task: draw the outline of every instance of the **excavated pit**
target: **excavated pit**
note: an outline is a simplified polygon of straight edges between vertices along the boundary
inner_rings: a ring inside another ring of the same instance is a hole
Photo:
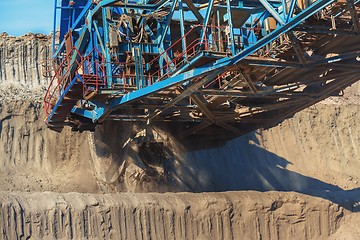
[[[47,81],[39,75],[40,67],[39,63],[49,55],[49,41],[47,36],[31,34],[16,38],[2,34],[0,38],[0,157],[0,231],[3,239],[26,238],[50,238],[173,239],[326,239],[333,233],[332,239],[360,239],[358,228],[350,228],[359,220],[360,198],[360,120],[360,84],[356,84],[345,91],[345,96],[331,98],[299,113],[274,128],[254,132],[232,140],[222,146],[190,150],[161,126],[146,127],[138,124],[105,122],[93,132],[76,133],[67,128],[60,134],[47,129],[43,122],[42,99]]]

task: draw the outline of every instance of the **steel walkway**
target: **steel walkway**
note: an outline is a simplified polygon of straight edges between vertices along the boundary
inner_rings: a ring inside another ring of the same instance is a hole
[[[69,125],[75,130],[90,130],[105,120],[136,121],[147,123],[163,122],[170,125],[175,124],[180,128],[182,137],[209,134],[223,138],[240,135],[259,128],[272,126],[291,116],[295,113],[331,95],[337,95],[343,89],[359,79],[358,62],[360,58],[360,30],[358,1],[349,0],[341,1],[273,0],[245,1],[191,1],[185,0],[135,1],[127,3],[113,0],[96,1],[56,1],[56,16],[60,18],[60,39],[54,38],[54,52],[52,62],[53,78],[45,97],[44,104],[47,116],[46,122],[51,129],[61,131],[64,126]],[[71,15],[71,22],[65,21]]]

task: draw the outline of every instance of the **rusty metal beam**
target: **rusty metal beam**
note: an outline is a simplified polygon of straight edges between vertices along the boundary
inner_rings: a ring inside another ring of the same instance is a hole
[[[192,2],[193,1],[188,0],[184,0],[184,1],[188,7],[192,12],[201,24],[204,20],[204,19],[202,15],[201,15],[199,11]]]
[[[218,122],[216,117],[213,114],[207,107],[205,103],[202,101],[206,101],[206,99],[202,99],[198,96],[195,94],[190,95],[190,96],[197,105],[199,107],[200,111],[204,113],[206,116],[212,123],[224,128],[225,129],[229,131],[234,133],[239,134],[239,130],[228,124],[222,122]]]
[[[293,32],[288,32],[287,35],[289,38],[293,48],[295,51],[296,55],[298,58],[301,64],[304,64],[306,62],[306,58],[305,57],[304,52],[299,42],[299,41]]]
[[[239,98],[268,98],[272,99],[283,98],[296,98],[311,97],[312,95],[299,92],[278,92],[274,91],[264,92],[259,92],[256,94],[251,93],[247,92],[243,92],[235,90],[212,90],[202,89],[204,90],[199,90],[199,92],[205,95],[212,96],[234,97]]]
[[[184,138],[190,135],[194,134],[203,129],[207,127],[212,125],[214,123],[207,121],[205,121],[195,126],[190,128],[182,133],[181,138]]]
[[[356,74],[349,78],[345,78],[338,83],[335,83],[327,89],[326,89],[321,93],[319,97],[313,99],[305,104],[301,105],[296,108],[292,108],[290,111],[282,113],[284,114],[280,116],[275,120],[278,122],[282,119],[285,119],[302,110],[320,101],[325,99],[333,92],[338,89],[343,88],[352,84],[356,82],[360,79],[360,75]]]
[[[354,2],[354,0],[347,0],[347,2],[349,9],[350,14],[353,24],[354,30],[357,32],[359,32],[360,28],[359,17],[357,12],[356,9]]]
[[[252,81],[249,76],[243,73],[241,69],[238,70],[240,71],[239,74],[245,81],[249,87],[251,91],[255,94],[257,93],[257,89]]]
[[[175,104],[191,94],[197,90],[205,84],[213,79],[218,75],[220,71],[218,70],[208,75],[208,76],[197,78],[198,81],[195,81],[186,89],[169,102],[161,107],[163,108],[162,109],[158,109],[153,113],[148,116],[148,121],[152,120],[161,114],[168,109],[175,105]]]

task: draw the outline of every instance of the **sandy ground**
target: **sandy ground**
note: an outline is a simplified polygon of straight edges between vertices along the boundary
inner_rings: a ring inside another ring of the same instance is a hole
[[[360,101],[360,83],[356,84],[345,91],[343,97],[333,97],[299,113],[274,128],[257,131],[230,141],[216,148],[189,150],[178,140],[159,127],[149,128],[155,142],[150,155],[146,145],[147,139],[144,135],[142,126],[131,124],[105,124],[98,127],[94,133],[75,133],[66,128],[60,135],[48,130],[43,123],[44,118],[41,103],[46,80],[41,78],[38,63],[45,58],[49,50],[46,36],[27,35],[19,39],[0,35],[0,79],[2,83],[0,90],[0,231],[4,240],[31,236],[35,239],[44,237],[55,238],[108,238],[117,239],[120,234],[124,239],[232,239],[326,239],[331,235],[331,239],[359,239],[360,183]],[[173,193],[169,192],[194,192],[190,193]]]
[[[2,216],[16,216],[33,223],[28,229],[37,228],[33,232],[33,237],[55,236],[53,231],[65,238],[69,238],[66,221],[67,211],[73,211],[73,216],[88,216],[91,220],[83,222],[76,217],[72,221],[78,221],[80,225],[71,227],[74,238],[104,236],[114,239],[119,230],[115,225],[125,217],[116,213],[123,204],[122,212],[134,212],[136,218],[143,219],[142,215],[136,215],[137,207],[126,205],[127,201],[140,204],[147,194],[114,194],[118,192],[166,192],[171,191],[210,192],[237,191],[226,193],[184,195],[179,205],[184,206],[184,202],[190,202],[191,209],[201,208],[201,214],[222,214],[221,199],[225,195],[233,200],[224,200],[231,205],[238,201],[246,204],[234,209],[231,214],[242,216],[241,221],[230,217],[228,229],[217,227],[208,232],[201,230],[205,226],[192,218],[184,220],[180,217],[173,220],[182,230],[168,230],[175,239],[183,239],[185,233],[191,235],[190,239],[222,239],[217,236],[245,236],[252,239],[297,239],[325,239],[333,233],[332,239],[358,239],[358,228],[354,227],[359,220],[360,200],[359,181],[360,175],[358,146],[360,141],[359,104],[319,104],[298,114],[275,128],[255,132],[231,141],[218,148],[187,151],[178,141],[159,129],[152,130],[157,141],[166,143],[161,165],[145,165],[139,153],[139,147],[145,140],[140,127],[135,125],[104,125],[92,133],[74,133],[67,129],[60,134],[50,131],[43,125],[41,105],[37,100],[19,99],[12,100],[5,94],[1,101],[1,140],[0,185],[2,210]],[[160,204],[170,204],[167,211],[150,208],[143,213],[146,217],[137,224],[143,227],[152,222],[162,225],[151,212],[164,212],[171,211],[182,216],[188,211],[171,204],[180,195],[167,193],[147,195],[154,198],[149,206]],[[282,206],[280,215],[261,207],[269,196],[273,202],[266,205],[271,209],[285,198],[292,199],[286,207]],[[3,229],[18,224],[16,233],[6,230],[8,236],[26,235],[19,219],[10,223],[3,219]],[[113,230],[103,230],[102,219],[110,213],[115,215],[110,222]],[[53,214],[64,216],[58,219],[48,216],[52,205],[65,207]],[[265,210],[257,213],[259,220],[240,211],[252,212],[254,207]],[[140,227],[127,233],[132,238],[144,233],[144,229]],[[55,232],[45,226],[52,223],[64,221]],[[189,230],[184,221],[196,222],[200,225],[194,230]],[[324,201],[336,210],[321,207]],[[80,224],[86,224],[92,231],[81,229]],[[204,204],[213,206],[212,210],[203,209]],[[74,194],[66,195],[70,192],[81,192],[85,195]],[[287,191],[260,193],[267,190]],[[319,214],[314,217],[309,217],[314,211]],[[39,216],[39,221],[27,214]],[[321,225],[325,218],[329,225]],[[260,221],[256,227],[250,227],[255,222]],[[36,209],[32,208],[34,202],[38,202]],[[243,190],[262,191],[249,193]],[[160,236],[153,232],[155,240]],[[24,211],[16,214],[17,208]],[[94,210],[84,210],[94,206]],[[210,216],[208,221],[216,221]],[[236,232],[239,227],[244,232]],[[288,191],[295,191],[301,194],[296,194]],[[190,212],[195,216],[198,212]],[[52,200],[48,202],[49,195]]]
[[[349,215],[344,218],[338,230],[327,239],[331,240],[355,240],[360,239],[360,213],[357,212]]]

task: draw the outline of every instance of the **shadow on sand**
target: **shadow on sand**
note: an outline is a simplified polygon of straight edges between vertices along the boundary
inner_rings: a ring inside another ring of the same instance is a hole
[[[293,191],[330,200],[338,204],[351,211],[357,212],[360,211],[360,188],[349,190],[344,190],[337,186],[286,169],[286,167],[292,163],[281,157],[261,147],[255,133],[252,133],[228,142],[223,147],[186,152],[181,156],[174,157],[174,161],[169,161],[167,165],[169,175],[174,183],[183,190],[197,192],[210,192],[247,190],[266,191],[272,190],[279,191]],[[318,171],[324,171],[322,168]]]

